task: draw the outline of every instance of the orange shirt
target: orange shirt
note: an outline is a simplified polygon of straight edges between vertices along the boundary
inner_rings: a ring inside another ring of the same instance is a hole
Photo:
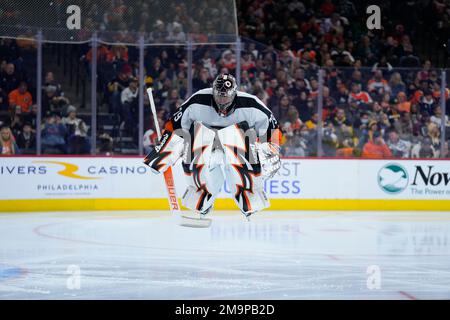
[[[345,147],[347,148],[341,148],[336,150],[336,156],[341,157],[350,157],[354,156],[354,149],[350,147]]]
[[[411,102],[405,101],[406,102],[399,103],[398,106],[398,110],[402,112],[408,112],[409,114],[411,107]]]
[[[29,112],[32,104],[32,98],[31,94],[27,91],[23,94],[19,93],[19,89],[15,89],[9,93],[9,102],[10,106],[14,106],[18,105],[22,108],[22,112]]]
[[[14,150],[12,146],[12,142],[11,139],[8,141],[4,141],[1,150],[1,154],[6,155],[10,155],[14,154]],[[0,146],[1,148],[1,144]]]
[[[380,87],[384,88],[384,89],[389,87],[387,80],[383,79],[380,82],[373,79],[371,79],[368,81],[368,85],[369,91],[373,91]]]
[[[360,93],[350,93],[350,95],[353,99],[358,101],[362,101],[367,104],[368,103],[372,102],[372,100],[370,96],[367,92],[363,91],[358,92]]]
[[[392,154],[390,150],[386,144],[380,145],[378,145],[371,141],[369,141],[364,145],[362,155],[363,158],[388,158],[392,157]]]
[[[103,61],[110,62],[114,61],[114,56],[112,53],[107,47],[102,46],[97,49],[97,60]],[[86,58],[90,63],[92,60],[92,49],[90,49],[87,54],[86,57]]]
[[[282,146],[285,142],[285,138],[280,129],[275,129],[272,133],[272,134],[270,138],[270,142],[280,146],[281,144]]]
[[[411,100],[412,103],[419,103],[420,101],[420,99],[423,95],[423,91],[419,90],[416,90]]]
[[[301,128],[302,123],[300,119],[296,119],[295,122],[291,123],[289,129],[293,131]]]

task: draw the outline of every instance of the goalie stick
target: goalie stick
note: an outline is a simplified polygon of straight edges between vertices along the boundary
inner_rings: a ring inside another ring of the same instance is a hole
[[[173,215],[177,220],[177,224],[188,227],[206,228],[211,225],[212,220],[208,218],[199,218],[197,213],[195,217],[195,215],[184,213],[181,211],[176,192],[172,169],[170,166],[163,174],[168,195],[170,209]],[[147,88],[147,92],[154,121],[155,128],[159,141],[161,138],[161,132],[157,118],[156,109],[151,88]]]

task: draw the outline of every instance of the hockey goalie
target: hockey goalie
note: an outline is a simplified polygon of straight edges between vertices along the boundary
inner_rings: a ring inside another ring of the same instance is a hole
[[[279,145],[281,136],[278,124],[271,111],[256,96],[238,91],[235,78],[229,74],[219,74],[213,83],[213,87],[201,90],[192,95],[170,118],[165,124],[161,139],[152,152],[147,155],[144,161],[154,173],[162,173],[181,159],[188,186],[182,197],[182,205],[204,216],[213,209],[215,199],[226,181],[234,200],[241,211],[247,218],[252,214],[270,206],[264,190],[264,181],[273,177],[280,167]]]

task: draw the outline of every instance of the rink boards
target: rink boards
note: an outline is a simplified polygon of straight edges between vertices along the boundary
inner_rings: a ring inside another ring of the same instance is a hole
[[[336,159],[320,159],[290,158],[283,160],[281,169],[273,179],[266,182],[265,188],[271,203],[271,210],[419,210],[450,211],[450,160],[396,160]],[[0,159],[0,177],[1,181],[0,202],[0,211],[98,210],[163,210],[168,209],[165,186],[162,176],[153,174],[142,162],[141,157],[6,157]],[[214,207],[221,210],[237,210],[226,183]],[[185,179],[180,164],[173,170],[179,197],[185,191]]]

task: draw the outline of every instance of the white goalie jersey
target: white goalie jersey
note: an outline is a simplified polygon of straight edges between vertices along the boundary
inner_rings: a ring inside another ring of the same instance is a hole
[[[207,212],[211,209],[218,194],[226,181],[233,197],[240,210],[246,215],[269,207],[269,201],[264,191],[264,181],[273,176],[280,166],[280,162],[278,153],[281,134],[278,124],[271,111],[255,96],[238,91],[233,105],[234,111],[225,117],[221,116],[216,111],[211,88],[199,91],[189,98],[167,122],[160,142],[144,161],[155,172],[163,172],[181,158],[183,169],[188,181],[188,186],[182,197],[182,204],[186,207],[201,213]]]
[[[207,127],[216,128],[223,128],[246,121],[249,127],[255,129],[259,137],[266,140],[265,135],[273,133],[278,129],[278,124],[273,114],[264,104],[260,99],[253,95],[238,91],[234,104],[234,111],[226,117],[221,116],[216,112],[211,87],[197,92],[188,99],[171,118],[165,127],[172,125],[172,130],[180,129],[189,130],[193,122],[200,122]]]

